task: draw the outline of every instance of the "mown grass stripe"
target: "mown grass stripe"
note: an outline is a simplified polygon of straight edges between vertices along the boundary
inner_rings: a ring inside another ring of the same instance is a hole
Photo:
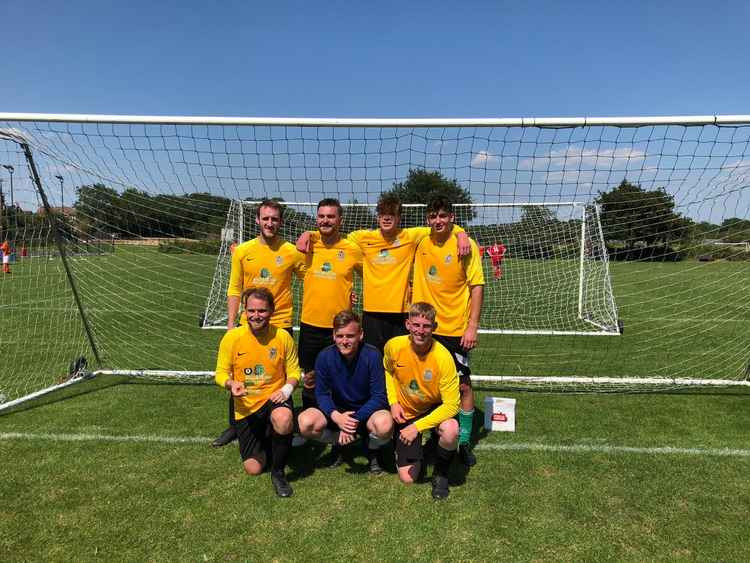
[[[558,444],[526,443],[485,444],[476,445],[475,450],[482,451],[532,451],[571,453],[600,453],[623,454],[711,456],[750,458],[750,450],[746,449],[724,448],[689,448],[668,446],[656,447],[644,447],[620,446],[601,444],[570,444],[566,445]],[[177,444],[209,444],[212,439],[207,437],[149,436],[133,435],[77,434],[63,433],[59,434],[43,433],[0,432],[0,440],[40,440],[64,442],[98,441],[103,442],[135,442]]]

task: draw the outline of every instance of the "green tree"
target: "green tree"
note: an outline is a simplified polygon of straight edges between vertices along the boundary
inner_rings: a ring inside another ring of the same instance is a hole
[[[464,204],[473,203],[469,191],[461,187],[456,179],[449,180],[437,171],[430,171],[419,169],[410,169],[407,178],[404,182],[394,183],[392,188],[387,192],[396,196],[404,203],[426,203],[435,197],[440,196],[448,198],[454,204]],[[462,223],[471,220],[477,214],[471,208],[468,212],[460,214]]]
[[[733,217],[723,221],[719,230],[721,238],[726,242],[744,242],[750,240],[750,220]]]
[[[654,190],[644,190],[640,185],[632,184],[624,179],[618,186],[606,193],[600,192],[596,202],[602,205],[602,226],[605,237],[608,241],[621,241],[628,249],[640,244],[648,246],[665,245],[684,238],[693,222],[675,212],[675,199],[662,188]]]

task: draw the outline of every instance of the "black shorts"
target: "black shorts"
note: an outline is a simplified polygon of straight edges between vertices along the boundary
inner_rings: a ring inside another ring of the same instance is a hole
[[[423,457],[422,435],[421,431],[417,436],[409,445],[404,444],[399,438],[401,430],[413,423],[429,415],[438,405],[437,405],[427,412],[419,416],[404,423],[394,423],[394,431],[393,435],[394,443],[394,448],[397,468],[412,465],[422,461]],[[436,428],[430,431],[432,432],[436,431]]]
[[[408,334],[405,323],[408,316],[407,313],[395,313],[373,312],[364,311],[362,318],[362,326],[364,333],[364,342],[374,346],[383,354],[385,345],[387,341],[396,336]]]
[[[300,322],[299,345],[299,353],[300,365],[304,372],[309,372],[314,370],[315,361],[319,353],[325,348],[333,344],[333,329],[313,326]]]
[[[270,454],[270,438],[272,430],[271,418],[271,412],[277,408],[284,408],[293,409],[293,404],[291,396],[286,402],[277,404],[269,400],[259,409],[250,415],[234,423],[238,438],[240,454],[243,461],[252,458],[258,459],[262,453]]]
[[[462,347],[460,343],[461,337],[455,336],[449,336],[433,334],[433,338],[440,343],[450,352],[459,375],[459,380],[461,384],[471,386],[471,378],[470,380],[471,371],[469,365],[469,351]]]

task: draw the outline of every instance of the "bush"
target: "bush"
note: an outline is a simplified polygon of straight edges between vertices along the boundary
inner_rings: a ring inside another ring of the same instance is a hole
[[[171,253],[190,253],[216,255],[220,252],[221,240],[197,240],[175,239],[167,241],[160,241],[158,248],[160,252]]]
[[[746,251],[744,246],[703,245],[690,247],[686,249],[689,257],[697,259],[701,257],[711,256],[713,260],[744,261],[750,261],[750,252]]]
[[[630,248],[617,247],[611,244],[607,244],[607,252],[611,261],[643,261],[676,262],[684,260],[687,256],[686,251],[676,249],[668,245],[643,246]]]

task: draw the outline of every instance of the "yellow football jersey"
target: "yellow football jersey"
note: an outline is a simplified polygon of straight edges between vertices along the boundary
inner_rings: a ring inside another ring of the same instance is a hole
[[[306,255],[301,321],[310,325],[325,328],[332,328],[334,316],[341,311],[351,309],[350,296],[353,284],[353,273],[355,269],[361,269],[362,261],[362,254],[359,248],[349,240],[342,238],[329,247],[319,240],[313,244],[312,252]]]
[[[416,247],[421,240],[430,235],[431,228],[423,226],[399,229],[392,239],[385,238],[379,229],[353,231],[347,235],[347,239],[355,243],[362,251],[363,259],[363,310],[368,312],[399,313],[408,311],[408,295],[407,290]],[[319,233],[311,231],[311,243],[319,241]],[[454,234],[465,231],[459,226],[454,225]]]
[[[418,246],[415,257],[412,302],[424,301],[433,305],[437,312],[436,320],[438,325],[434,333],[447,336],[461,336],[466,329],[469,316],[470,286],[485,284],[478,247],[473,239],[470,240],[472,250],[470,255],[463,258],[458,258],[456,238],[452,235],[442,244],[437,244],[432,236],[423,239]]]
[[[269,399],[271,395],[285,384],[288,377],[299,379],[300,370],[296,346],[293,339],[286,330],[270,325],[268,333],[260,338],[256,337],[247,326],[240,326],[226,332],[220,343],[215,374],[215,382],[223,388],[228,379],[244,382],[248,394],[243,397],[234,397],[235,420],[239,420],[255,412]]]
[[[386,387],[389,405],[399,403],[403,409],[405,418],[410,421],[435,408],[430,414],[417,421],[415,425],[420,432],[435,427],[445,420],[455,416],[459,409],[459,378],[452,356],[446,348],[435,340],[426,356],[419,356],[413,349],[409,334],[390,339],[385,345],[383,361],[386,379]]]
[[[266,287],[274,297],[275,310],[270,323],[280,327],[290,327],[292,323],[292,273],[296,272],[297,276],[303,278],[305,263],[305,256],[296,250],[295,246],[284,241],[274,247],[262,243],[258,237],[237,246],[232,256],[232,263],[227,296],[240,296],[244,290],[253,287]]]

